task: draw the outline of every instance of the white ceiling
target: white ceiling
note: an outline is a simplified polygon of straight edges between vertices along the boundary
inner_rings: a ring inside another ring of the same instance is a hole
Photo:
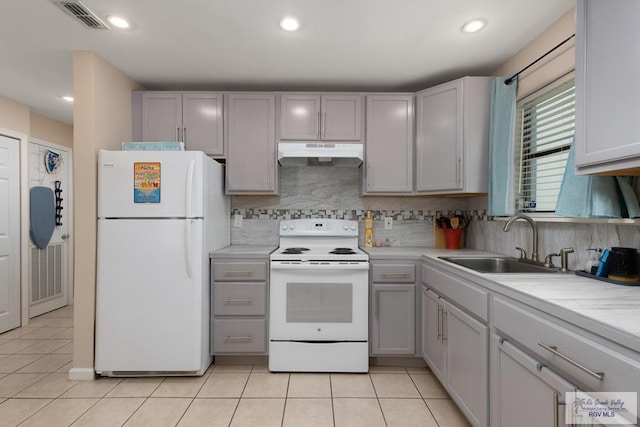
[[[81,0],[85,5],[103,19],[110,14],[123,14],[132,21],[130,30],[91,30],[67,15],[49,0],[1,0],[0,17],[0,94],[30,106],[33,111],[72,124],[72,107],[59,98],[73,92],[71,51],[92,50],[149,90],[300,90],[412,91],[462,76],[488,74],[575,6],[576,0],[166,0]],[[464,22],[477,17],[487,19],[488,27],[475,35],[463,34],[460,29]],[[284,15],[296,16],[302,23],[297,33],[285,33],[277,25]]]

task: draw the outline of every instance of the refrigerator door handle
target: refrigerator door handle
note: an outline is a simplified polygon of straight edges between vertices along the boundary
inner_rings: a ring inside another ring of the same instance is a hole
[[[185,213],[187,218],[192,218],[192,200],[193,182],[194,176],[195,162],[192,158],[189,163],[187,174],[186,193],[186,209]]]
[[[188,278],[192,278],[192,223],[193,219],[185,219],[185,251],[186,271]]]

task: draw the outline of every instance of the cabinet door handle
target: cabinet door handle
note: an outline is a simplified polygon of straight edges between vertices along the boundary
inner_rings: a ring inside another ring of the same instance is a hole
[[[374,300],[375,298],[374,305],[374,314],[377,319],[379,317],[380,307],[380,296],[379,298],[380,291],[378,290],[377,289],[374,293]]]
[[[604,379],[604,372],[596,372],[575,361],[567,356],[563,354],[558,351],[556,346],[550,346],[543,343],[539,341],[538,345],[564,360],[593,377],[601,381]]]
[[[447,341],[448,339],[448,332],[447,328],[448,324],[446,323],[447,317],[447,313],[448,313],[443,307],[442,312],[442,342]]]
[[[554,427],[559,427],[559,393],[555,392],[553,394],[553,415]]]
[[[318,139],[321,139],[321,113],[319,112],[317,113],[318,117],[318,129],[317,131]]]
[[[381,273],[381,278],[409,278],[409,274],[407,273]]]
[[[254,298],[242,299],[237,299],[227,298],[224,303],[225,304],[227,305],[232,304],[252,304],[254,300],[252,299]]]
[[[236,342],[241,341],[246,342],[250,342],[254,339],[253,338],[252,336],[228,336],[225,338],[225,342]]]
[[[321,134],[324,138],[326,131],[326,113],[321,113]]]
[[[270,164],[270,173],[269,180],[270,186],[269,190],[273,190],[275,189],[274,182],[274,164],[273,159]]]
[[[176,127],[176,141],[179,142],[180,142],[180,127]]]
[[[184,126],[182,131],[183,141],[182,141],[186,146],[187,142],[187,128],[185,127]]]
[[[456,180],[457,184],[460,184],[461,180],[461,159],[459,158],[457,159],[456,168]]]
[[[254,275],[254,271],[248,270],[250,271],[224,271],[224,276],[227,277],[253,277]]]
[[[437,336],[438,342],[442,342],[442,308],[439,304],[438,306],[438,310],[437,329]]]

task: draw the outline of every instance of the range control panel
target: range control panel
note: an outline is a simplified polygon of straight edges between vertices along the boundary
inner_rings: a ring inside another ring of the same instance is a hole
[[[330,219],[295,219],[291,220],[285,220],[280,223],[280,236],[358,236],[358,225],[357,221],[350,220]]]

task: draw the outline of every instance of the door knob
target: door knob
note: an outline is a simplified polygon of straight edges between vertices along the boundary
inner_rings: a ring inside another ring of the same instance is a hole
[[[67,239],[71,236],[67,233],[64,234],[63,235],[62,233],[61,238],[66,240]]]

